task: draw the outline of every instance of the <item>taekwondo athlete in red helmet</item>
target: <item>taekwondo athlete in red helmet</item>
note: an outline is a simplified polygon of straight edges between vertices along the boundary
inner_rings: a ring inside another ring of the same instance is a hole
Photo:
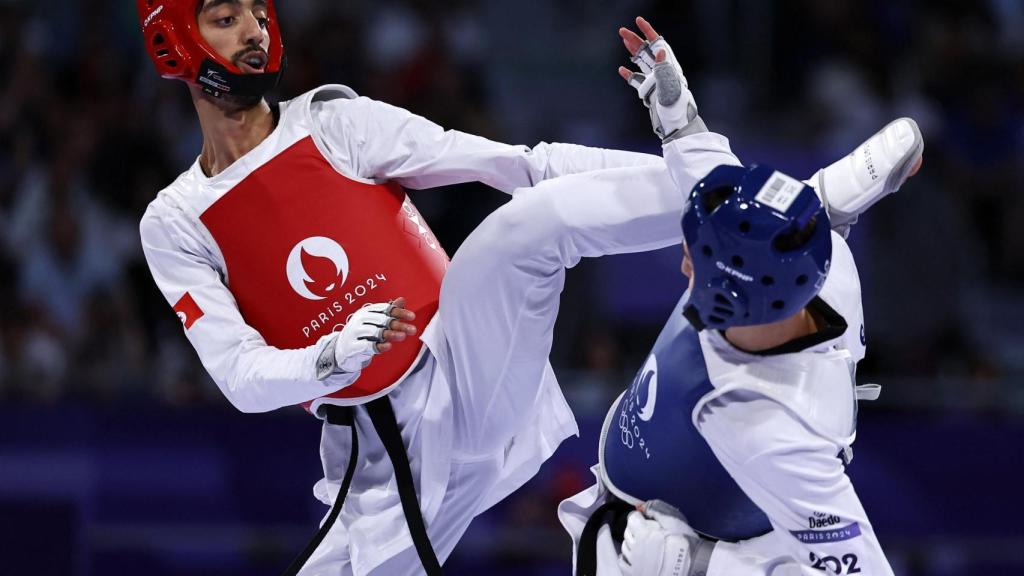
[[[578,430],[547,362],[551,326],[515,322],[528,310],[529,285],[478,284],[486,269],[473,259],[492,259],[469,248],[452,263],[404,191],[477,180],[509,193],[560,175],[616,166],[664,165],[659,157],[561,144],[510,146],[441,127],[407,111],[359,96],[347,87],[329,84],[273,106],[263,97],[284,70],[284,49],[273,0],[136,0],[146,49],[161,76],[186,81],[202,128],[203,147],[195,163],[156,196],[139,226],[145,255],[157,285],[182,320],[186,335],[223,395],[240,411],[259,412],[300,404],[325,421],[321,446],[325,475],[313,492],[332,508],[323,530],[297,565],[306,573],[399,573],[381,564],[413,549],[407,570],[437,572],[437,556],[446,557],[472,517],[528,480],[562,440]],[[505,248],[523,247],[510,228]],[[453,504],[456,488],[473,496]]]

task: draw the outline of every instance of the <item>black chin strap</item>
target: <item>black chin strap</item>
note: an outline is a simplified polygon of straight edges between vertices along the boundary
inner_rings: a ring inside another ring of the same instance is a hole
[[[236,74],[231,72],[224,66],[208,58],[202,63],[195,83],[200,86],[204,92],[214,97],[231,96],[254,98],[261,98],[277,85],[286,67],[287,59],[283,57],[280,69],[273,73],[245,74]]]
[[[687,304],[684,308],[683,315],[698,332],[703,330],[707,327],[702,320],[699,311],[691,304]]]

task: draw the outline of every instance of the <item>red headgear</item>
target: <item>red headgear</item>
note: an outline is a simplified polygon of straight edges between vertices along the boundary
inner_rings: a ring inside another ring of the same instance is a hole
[[[198,29],[197,10],[204,0],[136,0],[147,52],[162,77],[183,80],[200,87],[206,92],[217,97],[225,95],[261,96],[276,85],[285,66],[284,49],[273,0],[266,0],[270,44],[268,52],[269,59],[264,72],[257,74],[245,74],[233,63],[219,56],[203,39]]]

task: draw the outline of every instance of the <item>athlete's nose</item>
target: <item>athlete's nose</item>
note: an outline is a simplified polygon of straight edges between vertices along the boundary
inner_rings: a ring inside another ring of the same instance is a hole
[[[243,16],[243,43],[249,45],[261,45],[263,41],[263,29],[258,18],[250,12]]]

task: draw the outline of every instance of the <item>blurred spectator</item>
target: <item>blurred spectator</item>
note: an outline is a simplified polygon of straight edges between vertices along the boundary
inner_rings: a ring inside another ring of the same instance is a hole
[[[755,1],[615,2],[595,13],[578,2],[503,4],[491,2],[422,0],[328,4],[307,0],[280,5],[291,65],[277,93],[284,99],[329,81],[348,84],[361,93],[402,106],[451,128],[529,142],[558,139],[654,149],[641,111],[613,73],[624,59],[613,33],[639,11],[670,31],[709,123],[732,137],[736,150],[785,150],[803,167],[829,162],[890,119],[910,110],[927,131],[926,169],[909,193],[880,205],[855,232],[858,250],[870,252],[864,280],[872,348],[868,369],[921,377],[955,373],[993,378],[1021,369],[1008,348],[993,351],[966,317],[991,315],[993,290],[1001,304],[1024,310],[1023,299],[1001,288],[1024,280],[1024,196],[1012,192],[1024,184],[1021,135],[1024,38],[1018,28],[1024,14],[1018,3],[996,0],[979,3],[784,0],[770,5]],[[60,399],[70,397],[109,401],[140,397],[175,404],[220,401],[174,323],[174,317],[148,280],[137,241],[136,222],[153,196],[194,160],[201,144],[187,95],[180,85],[158,80],[143,56],[133,7],[116,2],[94,3],[89,10],[67,0],[45,8],[26,2],[0,3],[0,247],[6,303],[15,309],[0,316],[0,398]],[[627,263],[583,274],[563,304],[562,338],[571,345],[556,345],[555,359],[560,369],[580,370],[609,393],[639,362],[644,346],[623,346],[626,340],[649,338],[660,320],[657,310],[627,321],[612,312],[588,321],[587,307],[604,300],[593,276],[631,266]],[[414,196],[450,252],[502,196],[471,185]],[[915,300],[919,312],[887,304],[898,290],[927,296]],[[933,229],[957,240],[948,246],[926,240]],[[913,247],[915,274],[907,279],[906,247]],[[27,395],[11,383],[39,377]]]

